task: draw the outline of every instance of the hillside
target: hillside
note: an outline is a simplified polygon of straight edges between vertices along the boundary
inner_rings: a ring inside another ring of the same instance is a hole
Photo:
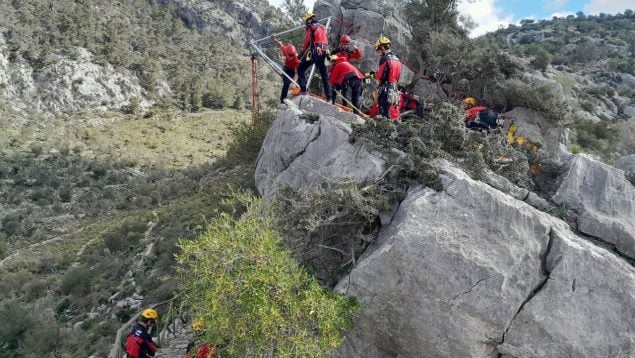
[[[61,113],[82,110],[119,110],[137,112],[153,105],[160,108],[171,107],[194,111],[204,108],[223,108],[231,105],[242,106],[250,100],[248,93],[250,67],[244,43],[248,37],[258,37],[282,24],[282,19],[263,1],[242,3],[232,2],[128,1],[124,2],[106,1],[60,1],[48,2],[28,1],[8,1],[0,3],[0,94],[4,107],[40,113]]]

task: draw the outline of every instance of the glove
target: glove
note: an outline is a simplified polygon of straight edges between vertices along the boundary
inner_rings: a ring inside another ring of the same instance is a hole
[[[364,75],[366,78],[370,78],[373,77],[376,72],[374,71],[371,71],[364,73]]]

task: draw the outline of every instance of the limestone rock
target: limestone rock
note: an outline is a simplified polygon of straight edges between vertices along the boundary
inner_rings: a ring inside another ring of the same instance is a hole
[[[623,156],[618,159],[615,164],[616,167],[623,170],[628,175],[635,175],[635,154],[630,154],[632,155]]]
[[[595,160],[584,154],[579,154],[574,157],[564,178],[557,192],[552,199],[556,204],[565,205],[567,209],[572,209],[576,211],[579,231],[615,245],[618,250],[630,256],[635,258],[635,191],[632,185],[624,176],[624,172]]]
[[[383,228],[378,239],[359,260],[349,276],[340,281],[335,290],[358,298],[363,308],[354,321],[355,327],[346,337],[336,357],[498,357],[567,357],[632,356],[634,351],[632,318],[635,312],[635,269],[614,253],[575,236],[563,222],[480,182],[475,181],[445,161],[439,165],[443,173],[444,191],[439,193],[426,188],[413,191],[401,205],[391,224]]]
[[[512,119],[514,124],[518,126],[516,137],[524,137],[541,144],[543,149],[559,162],[564,162],[570,155],[567,149],[570,145],[569,134],[569,129],[561,127],[555,127],[537,111],[522,107],[517,107],[510,111],[502,114],[505,116]]]
[[[333,188],[351,181],[360,183],[374,180],[382,175],[385,161],[377,154],[371,153],[363,143],[349,144],[349,137],[352,130],[349,123],[352,119],[350,113],[342,112],[320,100],[301,95],[299,108],[311,108],[315,112],[307,113],[307,117],[298,114],[297,109],[279,109],[277,118],[269,129],[257,161],[255,178],[258,190],[264,197],[269,197],[282,188],[288,186],[298,189],[313,191],[325,184]],[[328,114],[318,114],[320,110]]]
[[[336,290],[358,298],[363,308],[356,320],[354,330],[348,334],[337,356],[344,357],[495,357],[497,345],[515,313],[530,294],[545,279],[541,267],[541,259],[547,251],[551,226],[550,217],[482,183],[474,181],[461,171],[446,168],[443,192],[437,193],[429,189],[416,190],[402,203],[390,226],[384,227],[372,250],[363,256],[348,277],[341,280]]]
[[[632,357],[635,353],[635,327],[632,322],[635,315],[635,271],[631,265],[605,250],[601,249],[567,232],[554,229],[552,247],[546,259],[546,269],[549,273],[548,278],[539,292],[529,300],[516,317],[505,337],[504,343],[499,346],[499,352],[516,357]]]

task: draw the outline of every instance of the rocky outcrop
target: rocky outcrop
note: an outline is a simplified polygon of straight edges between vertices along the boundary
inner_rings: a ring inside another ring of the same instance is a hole
[[[107,64],[102,66],[95,63],[92,53],[83,48],[75,48],[75,52],[72,56],[65,54],[55,54],[56,60],[35,73],[31,67],[22,62],[10,63],[7,58],[4,40],[0,40],[0,88],[4,88],[0,94],[0,98],[4,99],[16,110],[24,110],[58,114],[64,112],[76,111],[88,108],[95,110],[120,109],[134,101],[142,108],[148,107],[150,103],[145,100],[145,92],[134,77],[128,74],[116,71],[113,67]]]
[[[383,174],[384,161],[378,154],[372,152],[362,143],[351,144],[348,139],[352,130],[349,123],[358,119],[354,114],[338,111],[336,107],[327,104],[323,101],[306,96],[301,96],[295,99],[298,108],[280,106],[277,117],[268,132],[257,160],[255,177],[258,190],[264,197],[269,197],[282,188],[289,186],[293,188],[311,191],[319,188],[324,185],[335,188],[345,183],[373,181]],[[318,115],[312,113],[323,113]]]
[[[175,6],[177,13],[187,25],[203,32],[209,31],[221,34],[235,42],[242,43],[249,38],[259,38],[267,36],[278,25],[282,25],[280,21],[279,10],[271,6],[266,0],[236,1],[225,0],[217,1],[183,0],[159,0],[160,4],[171,4]]]
[[[552,157],[561,162],[565,161],[570,155],[567,149],[570,145],[569,134],[569,129],[552,125],[541,114],[534,110],[521,107],[517,107],[512,110],[502,115],[514,123],[518,128],[515,136],[524,138],[539,143],[546,152]]]
[[[336,290],[357,297],[363,308],[337,355],[343,357],[495,357],[502,353],[513,357],[608,356],[619,351],[632,354],[635,348],[630,338],[635,332],[630,322],[635,304],[635,297],[629,294],[635,287],[635,270],[621,258],[574,235],[563,222],[470,178],[458,169],[444,163],[444,191],[437,193],[429,189],[417,189],[401,205],[391,225],[384,227],[373,247],[360,260],[349,276],[340,281]],[[546,335],[549,344],[546,348],[543,342]]]
[[[363,56],[358,63],[360,69],[364,72],[378,69],[378,56],[374,48],[375,41],[382,35],[387,36],[391,39],[394,51],[404,63],[413,56],[412,39],[410,27],[405,20],[403,5],[388,1],[350,1],[320,0],[315,3],[314,12],[321,18],[333,16],[334,20],[332,24],[331,37],[335,47],[340,36],[346,34],[352,38],[352,44],[361,48],[363,52]],[[404,65],[400,81],[400,85],[409,85],[415,78],[415,74]],[[423,97],[428,97],[430,93],[421,93],[415,90],[414,93]],[[444,93],[438,88],[432,87],[436,93]],[[442,98],[445,94],[439,94]]]
[[[612,244],[621,252],[635,259],[635,190],[629,181],[624,177],[624,172],[595,160],[584,154],[578,154],[573,158],[558,190],[552,199],[556,203],[576,212],[578,228],[581,232],[595,237]]]
[[[624,171],[626,175],[635,176],[635,154],[630,154],[632,155],[623,156],[618,159],[615,164],[616,167],[623,170]]]
[[[635,354],[633,317],[635,312],[635,267],[607,246],[576,235],[565,222],[545,212],[551,210],[551,204],[533,193],[517,187],[493,172],[485,172],[485,183],[473,179],[448,161],[438,160],[435,165],[441,174],[443,189],[440,193],[426,187],[412,190],[391,218],[383,218],[379,235],[356,262],[351,272],[338,282],[336,291],[355,297],[363,306],[335,357],[573,357],[628,356]],[[267,198],[285,185],[304,190],[319,187],[335,187],[344,180],[359,182],[373,181],[383,172],[384,163],[380,156],[348,142],[351,114],[342,114],[322,101],[300,96],[290,107],[282,106],[262,148],[256,172],[258,190]],[[576,212],[581,231],[616,245],[624,253],[628,247],[621,239],[631,232],[633,194],[621,171],[596,162],[579,154],[572,160],[554,201]],[[548,130],[537,125],[536,135],[548,136]]]

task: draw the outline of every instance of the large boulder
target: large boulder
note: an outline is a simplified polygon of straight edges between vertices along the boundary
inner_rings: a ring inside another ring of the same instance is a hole
[[[391,224],[383,228],[379,237],[348,276],[340,281],[335,290],[357,298],[363,308],[355,320],[355,327],[346,337],[336,356],[345,357],[496,357],[503,352],[507,357],[610,356],[621,349],[628,356],[634,352],[632,338],[635,331],[630,321],[633,317],[635,270],[622,259],[575,236],[565,223],[471,178],[446,163],[440,166],[443,173],[444,190],[438,193],[428,189],[414,190],[401,205]],[[548,335],[548,349],[541,348],[544,335]],[[588,298],[574,299],[587,293],[592,293]],[[592,318],[599,316],[600,329]],[[551,313],[554,318],[544,319]],[[571,352],[580,354],[554,354]]]
[[[623,171],[599,162],[584,154],[578,154],[573,158],[558,190],[552,199],[557,204],[573,210],[577,213],[578,230],[612,244],[621,252],[635,259],[635,190],[631,184],[625,177]]]
[[[268,132],[257,160],[255,179],[258,190],[264,197],[269,197],[284,187],[313,191],[326,184],[332,189],[343,184],[353,182],[361,183],[375,180],[383,174],[385,161],[378,154],[372,152],[362,143],[349,144],[349,136],[352,131],[350,123],[357,117],[349,113],[342,112],[320,100],[301,95],[296,101],[299,109],[281,106],[274,122]]]
[[[552,245],[546,260],[545,268],[550,275],[541,290],[524,305],[505,335],[504,343],[497,349],[507,357],[635,357],[635,327],[632,322],[635,315],[635,271],[631,265],[605,250],[599,249],[592,244],[576,237],[569,232],[555,228],[552,235]]]

